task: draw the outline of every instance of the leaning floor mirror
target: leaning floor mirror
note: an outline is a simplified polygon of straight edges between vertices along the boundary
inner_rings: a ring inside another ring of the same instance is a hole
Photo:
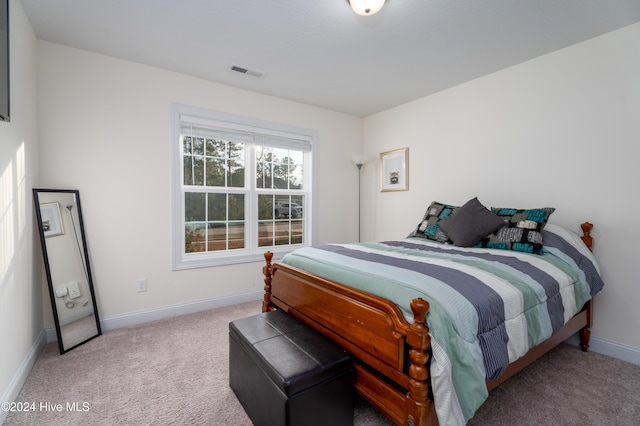
[[[79,190],[33,189],[36,214],[46,274],[60,352],[62,354],[101,335],[101,331],[92,279],[80,201]]]

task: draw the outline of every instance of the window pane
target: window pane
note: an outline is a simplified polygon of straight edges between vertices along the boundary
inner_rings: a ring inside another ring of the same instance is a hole
[[[273,219],[273,211],[274,213],[273,204],[273,195],[264,195],[260,194],[258,197],[258,220],[268,220]]]
[[[256,183],[257,188],[272,188],[272,164],[267,162],[265,163],[259,163],[256,168],[257,184]]]
[[[292,164],[302,166],[304,156],[302,151],[298,151],[290,150],[288,154],[292,161]]]
[[[274,153],[280,154],[280,156],[274,161],[273,165],[274,187],[280,189],[288,189],[288,164],[289,159],[285,155],[289,152],[286,150],[278,149],[274,149]]]
[[[304,196],[300,195],[295,195],[297,196],[291,196],[291,201],[293,208],[294,215],[291,217],[296,219],[305,217],[304,216],[303,212],[304,200]]]
[[[273,222],[259,222],[258,225],[259,226],[258,231],[258,247],[269,246],[273,246]]]
[[[197,185],[201,186],[204,185],[204,157],[200,156],[193,156],[193,178],[191,183],[188,183],[192,185]]]
[[[272,148],[268,147],[258,146],[256,148],[256,177],[257,181],[256,186],[258,188],[272,188],[272,166],[271,162],[273,154],[272,153]]]
[[[217,140],[211,139],[207,139],[206,150],[206,155],[212,157],[225,158],[225,153],[226,145],[224,141]]]
[[[192,150],[191,137],[187,136],[186,135],[183,139],[183,154],[188,155],[192,154]]]
[[[184,179],[183,184],[186,185],[193,185],[193,169],[192,171],[193,163],[193,157],[191,156],[184,156],[183,163],[184,167]]]
[[[224,159],[216,159],[207,157],[207,175],[206,186],[218,186],[222,187],[225,186],[225,167]]]
[[[296,220],[291,222],[291,244],[299,244],[303,243],[303,221],[301,220]]]
[[[205,205],[206,195],[203,193],[185,192],[185,222],[205,221]]]
[[[283,163],[288,156],[288,151],[287,149],[279,148],[273,148],[273,157],[272,161],[275,163]]]
[[[275,245],[285,245],[290,243],[290,236],[289,221],[278,221],[274,223],[275,229]]]
[[[227,179],[227,187],[244,187],[245,178],[244,169],[244,161],[229,160],[229,165]]]
[[[288,172],[286,169],[286,165],[283,170],[283,166],[274,164],[273,188],[280,189],[288,189]]]
[[[227,246],[227,231],[225,223],[210,223],[208,226],[208,236],[207,240],[208,244],[208,250],[213,251],[226,250]]]
[[[185,223],[185,253],[203,252],[206,251],[205,236],[205,223]]]
[[[256,149],[256,161],[259,162],[268,162],[272,161],[272,148],[263,146],[257,146]]]
[[[192,147],[194,156],[195,155],[204,155],[204,139],[202,138],[193,138],[193,147]]]
[[[244,144],[240,143],[229,142],[228,145],[228,158],[230,158],[240,160],[244,160]]]
[[[285,219],[289,216],[290,210],[289,196],[275,196],[275,202],[273,211],[273,215],[274,219]]]
[[[303,169],[301,165],[289,165],[289,189],[303,189]]]
[[[228,246],[229,250],[236,249],[241,249],[245,247],[245,224],[242,222],[229,222],[229,232],[228,230],[229,239]]]
[[[289,151],[289,155],[292,161],[289,165],[290,189],[303,189],[304,185],[304,172],[304,153],[301,151]]]
[[[244,194],[229,194],[228,199],[228,220],[245,221],[245,198]]]
[[[262,163],[257,163],[256,166],[256,188],[265,188],[264,179],[264,164]]]
[[[226,221],[227,217],[227,201],[226,194],[212,193],[208,193],[208,221]]]

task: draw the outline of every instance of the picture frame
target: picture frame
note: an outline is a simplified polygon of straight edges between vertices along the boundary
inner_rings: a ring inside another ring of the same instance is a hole
[[[52,202],[50,203],[44,203],[40,205],[42,225],[45,237],[50,237],[64,235],[64,226],[61,217],[59,202]]]
[[[380,192],[401,191],[409,190],[409,147],[385,152],[380,154]]]

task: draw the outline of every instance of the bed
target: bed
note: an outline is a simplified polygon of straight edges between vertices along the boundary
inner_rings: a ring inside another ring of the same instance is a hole
[[[272,264],[272,252],[265,253],[265,290],[262,311],[281,309],[307,323],[351,352],[356,358],[356,391],[396,423],[410,425],[465,424],[486,398],[489,391],[575,333],[579,333],[582,350],[588,351],[592,313],[592,299],[603,287],[598,266],[590,250],[593,243],[590,233],[593,224],[582,223],[582,236],[546,222],[553,209],[545,208],[544,218],[532,224],[523,219],[523,214],[532,217],[532,210],[490,209],[504,224],[486,235],[487,228],[473,231],[476,235],[461,245],[446,239],[460,231],[442,219],[457,217],[463,225],[479,221],[462,214],[463,208],[433,202],[418,226],[408,237],[397,240],[372,243],[334,244],[301,248]],[[505,244],[504,236],[513,237],[514,229],[525,226],[533,235],[518,235],[518,241],[535,242],[525,249],[514,240]]]

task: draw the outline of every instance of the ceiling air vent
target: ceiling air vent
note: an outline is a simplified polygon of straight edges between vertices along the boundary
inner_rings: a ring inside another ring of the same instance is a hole
[[[259,71],[247,69],[239,66],[233,65],[232,65],[230,69],[235,72],[248,75],[255,77],[260,78],[264,76],[264,73]]]

